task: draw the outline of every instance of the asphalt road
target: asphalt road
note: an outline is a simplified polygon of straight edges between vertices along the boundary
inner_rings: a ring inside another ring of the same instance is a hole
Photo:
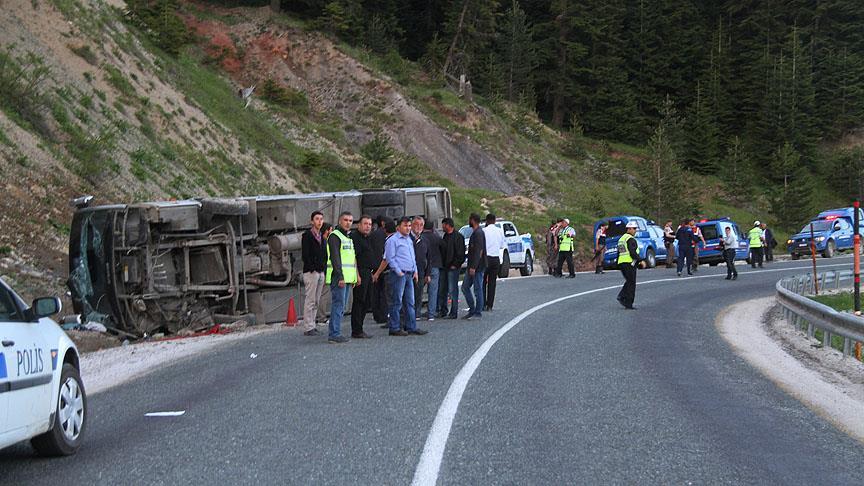
[[[774,385],[733,353],[715,331],[714,320],[721,309],[737,301],[770,295],[781,275],[804,272],[807,262],[783,262],[755,271],[741,265],[739,281],[724,281],[721,268],[702,267],[696,279],[676,278],[673,269],[640,270],[635,311],[625,311],[615,301],[616,289],[595,292],[558,302],[528,315],[498,340],[480,363],[462,395],[436,475],[423,477],[444,484],[859,484],[864,445],[848,437]],[[536,277],[501,282],[494,311],[477,321],[437,321],[420,325],[431,330],[427,336],[390,338],[369,319],[366,330],[376,337],[339,346],[292,331],[255,337],[177,363],[138,380],[91,397],[88,437],[78,456],[60,459],[40,459],[26,443],[0,451],[0,484],[410,484],[435,417],[456,375],[481,344],[523,311],[559,297],[621,284],[620,273],[600,275],[580,274],[573,280]],[[181,417],[147,418],[145,412],[186,410]],[[850,264],[851,258],[820,259],[820,265]]]

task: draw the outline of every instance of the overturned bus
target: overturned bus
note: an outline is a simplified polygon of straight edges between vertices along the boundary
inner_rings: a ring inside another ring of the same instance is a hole
[[[445,187],[387,189],[327,193],[229,198],[206,198],[189,200],[81,207],[74,214],[70,238],[68,286],[71,292],[74,310],[86,321],[99,322],[116,331],[142,336],[159,331],[168,332],[206,328],[215,324],[243,320],[255,323],[284,322],[290,299],[294,299],[298,310],[302,308],[302,284],[301,233],[310,227],[310,214],[316,210],[323,212],[326,222],[334,223],[342,211],[351,211],[357,220],[361,214],[390,218],[423,215],[439,229],[443,218],[452,216],[450,193]]]

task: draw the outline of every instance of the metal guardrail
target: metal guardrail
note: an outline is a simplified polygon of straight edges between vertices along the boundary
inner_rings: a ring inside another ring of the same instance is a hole
[[[830,271],[817,274],[816,279],[810,274],[784,278],[776,283],[777,299],[783,310],[784,317],[800,329],[806,322],[808,336],[814,339],[817,328],[823,331],[823,347],[831,346],[832,335],[844,337],[843,351],[844,355],[851,355],[854,342],[864,342],[864,318],[845,312],[840,312],[808,297],[814,293],[814,284],[821,290],[835,290],[846,287],[845,281],[851,286],[854,276],[853,271]]]

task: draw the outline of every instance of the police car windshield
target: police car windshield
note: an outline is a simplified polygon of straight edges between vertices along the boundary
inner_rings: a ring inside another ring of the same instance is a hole
[[[466,239],[470,238],[471,234],[472,234],[473,230],[471,226],[466,225],[461,228],[460,227],[459,233]]]
[[[831,229],[835,221],[823,220],[817,220],[807,224],[801,229],[800,233],[804,233],[806,234],[810,232],[810,224],[814,225],[813,226],[813,231],[816,232],[827,231]]]

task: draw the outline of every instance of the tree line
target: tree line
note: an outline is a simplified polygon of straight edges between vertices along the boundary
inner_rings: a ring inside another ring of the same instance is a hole
[[[730,0],[713,2],[686,0],[333,0],[215,0],[221,4],[267,5],[308,19],[347,42],[382,54],[395,53],[421,64],[431,77],[452,83],[463,75],[472,82],[473,92],[489,100],[506,100],[536,111],[550,125],[602,139],[649,146],[661,160],[670,161],[672,180],[679,169],[722,177],[733,203],[745,202],[766,185],[781,225],[795,225],[796,213],[809,211],[814,190],[820,185],[838,191],[838,199],[860,195],[861,170],[839,183],[830,169],[844,161],[860,164],[860,152],[826,152],[823,147],[860,128],[864,119],[864,11],[857,0]],[[657,187],[655,192],[667,193],[666,187]]]

